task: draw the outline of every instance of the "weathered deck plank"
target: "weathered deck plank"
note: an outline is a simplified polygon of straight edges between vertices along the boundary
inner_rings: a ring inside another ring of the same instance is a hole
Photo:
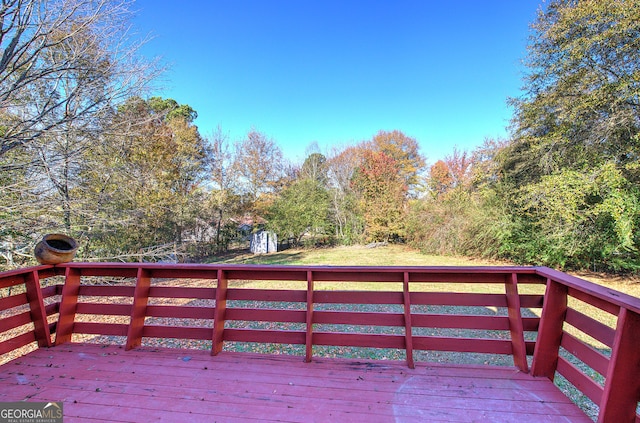
[[[317,359],[310,363],[303,362],[304,357],[271,356],[225,353],[212,357],[208,351],[178,350],[146,348],[124,351],[123,347],[68,343],[54,348],[38,350],[0,367],[0,401],[64,401],[65,422],[86,421],[142,422],[158,420],[173,421],[228,421],[233,422],[262,421],[305,422],[309,421],[394,422],[434,421],[555,422],[563,421],[586,422],[591,421],[546,378],[535,378],[511,368],[493,368],[474,366],[450,366],[416,363],[416,369],[409,369],[404,362],[368,362],[332,359]]]

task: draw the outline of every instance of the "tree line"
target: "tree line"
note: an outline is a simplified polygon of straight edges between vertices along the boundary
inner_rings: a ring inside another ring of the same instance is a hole
[[[472,152],[453,148],[448,156],[428,166],[416,139],[398,130],[382,130],[359,143],[325,152],[311,145],[303,163],[288,163],[276,141],[254,127],[240,140],[231,140],[221,127],[210,134],[201,134],[194,122],[198,113],[188,105],[151,95],[150,85],[159,71],[157,64],[136,58],[140,43],[128,38],[128,2],[121,0],[8,0],[3,2],[0,41],[0,254],[5,268],[30,263],[32,247],[44,233],[62,231],[75,237],[82,246],[79,254],[83,259],[122,260],[157,260],[171,253],[185,260],[198,260],[231,247],[243,222],[258,223],[294,245],[307,246],[385,242],[407,243],[430,253],[489,257],[554,267],[626,272],[639,271],[640,177],[640,0],[580,1],[555,0],[545,4],[531,28],[522,96],[508,100],[515,110],[508,139],[488,139]]]

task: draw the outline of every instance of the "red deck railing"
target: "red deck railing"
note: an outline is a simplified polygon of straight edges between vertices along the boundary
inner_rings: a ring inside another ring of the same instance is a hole
[[[447,351],[512,355],[514,365],[521,371],[553,380],[558,373],[600,407],[598,422],[635,421],[640,391],[640,299],[547,268],[535,267],[317,267],[95,263],[68,263],[56,266],[42,266],[0,273],[0,289],[7,295],[0,299],[0,355],[36,342],[39,347],[47,347],[71,341],[75,334],[121,336],[127,349],[139,346],[144,338],[171,338],[210,341],[212,355],[220,354],[226,342],[242,342],[299,345],[306,361],[321,353],[318,347],[335,346],[403,350],[408,366],[413,367],[417,355],[424,351]],[[503,315],[463,315],[436,313],[434,307],[487,307],[507,309]],[[570,297],[617,317],[615,329],[570,306]],[[287,281],[296,285],[295,289],[249,288],[240,281]],[[609,356],[565,330],[568,325],[611,348]],[[462,337],[427,334],[425,329],[463,329],[473,335]],[[130,283],[108,283],[95,277],[128,278]],[[473,292],[449,292],[452,286],[473,285]],[[323,285],[348,282],[350,289],[323,289]],[[358,285],[381,283],[380,290],[359,290]],[[503,337],[472,336],[487,331],[502,331]],[[187,279],[200,281],[194,286],[181,286],[173,281]],[[385,311],[357,310],[369,305],[383,305]],[[364,328],[392,328],[381,333],[371,333]],[[541,317],[522,311],[541,308]],[[99,316],[116,317],[117,323],[106,322]],[[252,322],[267,323],[268,328],[251,326]],[[340,310],[328,305],[351,305]],[[600,373],[602,382],[588,374]],[[341,325],[350,325],[350,331],[340,330]],[[539,293],[529,287],[540,286]]]

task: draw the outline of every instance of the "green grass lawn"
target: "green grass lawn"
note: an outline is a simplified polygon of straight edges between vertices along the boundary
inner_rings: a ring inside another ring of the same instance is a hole
[[[368,248],[364,246],[356,246],[314,249],[291,249],[276,253],[255,255],[250,253],[234,254],[226,255],[210,262],[233,264],[299,265],[365,266],[476,266],[509,265],[509,263],[486,260],[478,260],[461,257],[426,255],[415,249],[399,245],[389,245],[375,248]],[[316,289],[345,289],[402,291],[401,284],[361,283],[356,284],[316,282]],[[298,282],[279,282],[276,286],[272,282],[252,281],[241,285],[245,287],[284,289],[306,289],[306,283]],[[436,284],[432,285],[422,284],[418,289],[441,291],[459,290],[462,286],[458,283],[454,289],[446,284]],[[467,284],[472,291],[464,290],[462,292],[488,292],[486,287],[481,287],[475,284]],[[496,287],[500,292],[504,292],[504,288]]]
[[[400,245],[389,245],[372,249],[364,246],[358,246],[312,249],[292,249],[270,254],[254,255],[249,253],[235,254],[229,254],[212,259],[209,263],[250,264],[292,265],[325,265],[348,266],[487,266],[514,265],[510,262],[463,257],[430,255],[422,253],[415,249]],[[582,278],[640,298],[640,279],[633,278],[585,272],[571,274]]]
[[[473,266],[509,264],[488,260],[479,260],[461,257],[426,255],[417,250],[402,245],[389,245],[375,248],[368,248],[364,246],[357,246],[311,249],[292,249],[270,254],[254,255],[249,253],[245,254],[226,255],[211,261],[233,264],[260,264],[283,265],[333,265],[356,266],[374,266],[378,265],[391,266]]]

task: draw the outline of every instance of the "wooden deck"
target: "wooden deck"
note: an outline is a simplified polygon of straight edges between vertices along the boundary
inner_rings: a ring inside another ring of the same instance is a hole
[[[591,422],[548,378],[535,378],[512,367],[458,366],[417,363],[415,369],[409,369],[404,362],[364,361],[319,359],[307,364],[299,357],[224,352],[214,357],[208,351],[144,348],[126,351],[120,346],[67,343],[53,348],[42,348],[0,367],[0,401],[64,401],[64,423],[95,421],[128,422],[170,421],[181,422],[237,422],[260,421],[296,422],[509,422]]]

